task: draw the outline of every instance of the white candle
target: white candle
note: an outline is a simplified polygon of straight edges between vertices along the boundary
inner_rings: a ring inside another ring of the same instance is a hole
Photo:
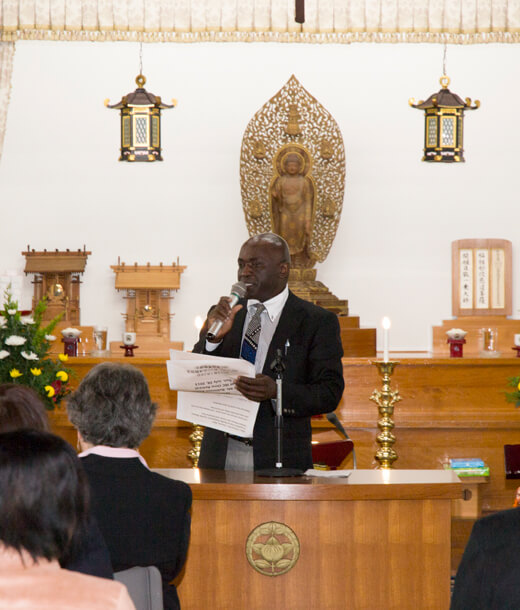
[[[389,362],[389,329],[391,325],[390,321],[388,317],[384,317],[382,321],[383,331],[383,358],[384,362]]]

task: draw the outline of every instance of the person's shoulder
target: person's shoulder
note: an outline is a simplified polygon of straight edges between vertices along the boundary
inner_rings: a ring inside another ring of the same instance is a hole
[[[492,548],[509,544],[515,544],[520,543],[520,508],[513,508],[495,513],[479,519],[474,525],[472,535],[478,539],[480,545],[486,548]]]
[[[60,570],[60,585],[56,588],[58,599],[66,603],[65,596],[73,595],[75,606],[80,610],[93,607],[92,601],[96,602],[103,601],[103,607],[107,610],[130,610],[133,606],[125,586],[119,582],[105,578],[101,578],[64,569]],[[62,607],[73,607],[66,604]],[[61,608],[58,602],[55,606]]]
[[[184,496],[191,499],[192,493],[190,486],[184,482],[176,479],[173,479],[162,474],[156,472],[150,471],[150,474],[153,479],[154,483],[158,486],[162,487],[167,492],[174,493],[178,496]]]

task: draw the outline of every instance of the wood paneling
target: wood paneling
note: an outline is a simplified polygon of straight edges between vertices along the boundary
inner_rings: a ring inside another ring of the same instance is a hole
[[[444,610],[449,604],[450,550],[450,499],[460,494],[459,483],[418,483],[429,473],[413,472],[416,483],[381,484],[381,472],[357,472],[351,480],[324,482],[307,478],[304,482],[252,484],[249,473],[235,473],[235,479],[224,477],[228,482],[204,482],[204,470],[201,484],[193,484],[192,535],[184,576],[178,587],[182,610],[214,608],[263,610],[273,608],[336,610],[355,609]],[[284,575],[271,577],[260,574],[249,565],[245,553],[246,538],[254,528],[268,521],[277,521],[288,525],[297,535],[300,545],[300,556],[294,568]]]
[[[399,389],[402,400],[396,406],[394,415],[396,443],[395,448],[399,457],[395,465],[396,469],[411,468],[440,469],[448,457],[482,457],[491,468],[489,483],[481,485],[484,512],[509,508],[512,504],[517,482],[505,479],[502,445],[520,443],[520,410],[505,401],[504,393],[507,389],[507,379],[520,373],[520,360],[513,358],[465,358],[457,359],[417,356],[413,357],[401,356],[393,374],[392,387]],[[153,400],[159,403],[158,415],[151,436],[142,444],[142,452],[152,467],[191,467],[187,454],[191,446],[188,438],[192,430],[190,423],[176,421],[176,393],[169,390],[164,359],[136,358],[111,358],[115,361],[129,363],[140,368],[148,379]],[[376,368],[368,358],[344,358],[346,389],[336,413],[354,441],[359,468],[375,468],[376,435],[378,414],[376,405],[369,400],[372,390],[382,388]],[[50,414],[55,430],[75,444],[75,435],[63,407]],[[78,374],[75,385],[99,359],[89,358],[71,359],[71,366]],[[315,435],[329,439],[337,437],[326,418],[314,418],[313,423]],[[343,466],[350,467],[353,461],[350,456]]]
[[[396,443],[394,447],[399,457],[395,468],[441,468],[449,457],[481,457],[490,467],[489,483],[481,485],[484,512],[510,508],[514,499],[515,481],[505,480],[503,444],[520,443],[520,410],[504,400],[508,378],[520,374],[520,362],[514,358],[472,358],[452,359],[446,358],[400,357],[392,379],[392,388],[398,388],[403,401],[396,404],[394,416]],[[375,388],[380,389],[381,383],[375,367],[367,359],[344,359],[345,391],[337,413],[355,444],[359,468],[375,467],[374,455],[377,448],[375,437],[377,430],[377,407],[367,399]]]
[[[503,357],[516,357],[516,353],[513,349],[514,343],[514,335],[520,332],[520,320],[510,319],[503,316],[492,316],[488,317],[480,316],[473,316],[443,321],[441,326],[433,327],[433,352],[439,357],[449,357],[449,347],[446,332],[453,328],[459,328],[467,332],[465,338],[466,342],[463,346],[463,355],[466,357],[470,356],[479,357],[481,350],[481,340],[480,329],[485,328],[496,328],[498,332],[498,338],[497,343],[498,349]]]

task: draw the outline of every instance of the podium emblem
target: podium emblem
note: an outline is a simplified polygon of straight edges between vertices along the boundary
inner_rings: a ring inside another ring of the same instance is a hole
[[[251,531],[246,541],[246,556],[251,566],[259,573],[269,576],[279,576],[286,573],[292,569],[298,560],[300,552],[300,543],[293,529],[282,523],[272,521],[261,524]]]

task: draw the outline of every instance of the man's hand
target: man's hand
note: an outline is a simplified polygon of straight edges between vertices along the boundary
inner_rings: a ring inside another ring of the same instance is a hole
[[[276,382],[270,377],[259,373],[255,378],[240,376],[235,380],[235,386],[243,396],[252,401],[259,402],[270,399],[276,398],[277,393]]]
[[[208,315],[207,326],[209,329],[215,321],[220,320],[224,323],[212,343],[219,343],[232,327],[233,321],[236,314],[243,307],[240,303],[234,306],[236,307],[230,308],[231,297],[227,296],[222,296],[215,308],[214,306]]]

